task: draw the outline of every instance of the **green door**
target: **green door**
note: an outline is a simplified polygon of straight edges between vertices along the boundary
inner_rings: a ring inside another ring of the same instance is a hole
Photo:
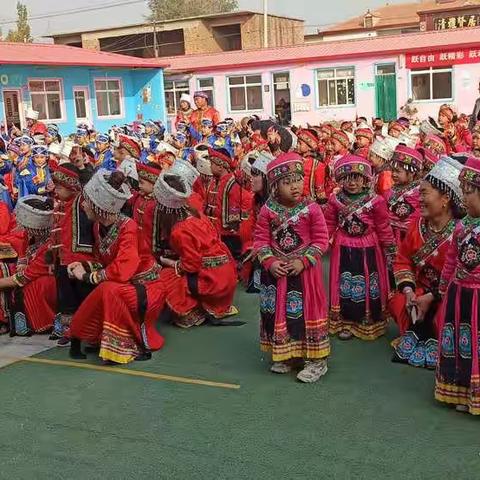
[[[376,65],[375,87],[376,105],[376,116],[381,118],[385,121],[390,121],[397,118],[396,83],[396,79],[395,64]]]

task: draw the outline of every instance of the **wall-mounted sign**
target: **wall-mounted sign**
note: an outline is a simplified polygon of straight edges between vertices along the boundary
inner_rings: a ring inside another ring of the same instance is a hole
[[[311,93],[311,87],[307,84],[302,84],[301,87],[302,96],[304,97],[308,97]]]
[[[309,112],[311,109],[310,103],[308,102],[294,102],[293,105],[293,111],[296,112]]]
[[[434,30],[446,30],[464,28],[475,27],[480,26],[480,14],[469,14],[465,15],[453,16],[434,18]]]
[[[372,82],[359,82],[359,84],[358,85],[361,90],[367,90],[371,88],[374,88],[375,84]]]
[[[6,74],[1,74],[0,77],[0,83],[3,85],[8,85],[9,79],[8,75]]]
[[[151,93],[151,88],[152,87],[148,86],[144,88],[143,87],[142,95],[143,103],[146,104],[150,103],[152,94]]]
[[[412,69],[425,67],[427,68],[431,67],[450,66],[456,64],[480,63],[480,47],[475,48],[450,50],[446,50],[437,52],[427,52],[419,54],[418,53],[406,55],[406,67]]]

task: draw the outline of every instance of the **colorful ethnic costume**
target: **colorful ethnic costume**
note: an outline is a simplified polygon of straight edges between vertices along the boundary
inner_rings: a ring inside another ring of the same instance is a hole
[[[31,205],[32,201],[46,205],[47,199],[41,196],[29,195],[19,200],[16,209],[17,221],[26,231],[26,248],[18,262],[16,272],[13,277],[14,282],[19,288],[15,288],[12,312],[12,322],[10,328],[10,335],[28,335],[47,331],[52,328],[56,310],[56,284],[51,267],[46,262],[46,254],[49,248],[48,238],[53,222],[53,209],[44,210]]]
[[[84,200],[81,191],[81,186],[78,171],[72,171],[64,165],[60,165],[53,171],[52,176],[55,185],[61,185],[73,193],[72,197],[65,201],[58,201],[54,213],[55,222],[54,227],[51,231],[49,252],[50,262],[54,271],[57,288],[57,313],[55,318],[54,327],[51,338],[62,338],[68,329],[73,315],[87,296],[94,289],[92,285],[78,280],[68,275],[67,266],[74,262],[84,262],[88,264],[94,263],[93,247],[94,243],[93,230],[93,223],[88,218],[82,206]]]
[[[400,246],[394,265],[395,280],[398,291],[390,301],[390,310],[399,328],[401,336],[393,342],[394,352],[393,361],[418,367],[435,368],[437,361],[438,332],[436,322],[436,317],[440,302],[439,288],[441,275],[451,243],[457,221],[452,217],[441,231],[434,231],[426,218],[417,218],[410,226],[406,236]],[[454,205],[461,206],[461,192],[458,178],[462,167],[456,160],[444,156],[424,179],[442,193],[447,193]],[[422,320],[416,321],[418,310],[415,306],[407,307],[405,292],[410,289],[419,297],[428,294],[432,296],[431,303]]]
[[[472,414],[480,416],[480,306],[480,219],[468,216],[459,222],[453,236],[452,244],[448,253],[441,280],[440,291],[445,296],[438,320],[439,333],[439,349],[435,388],[435,397],[438,401],[462,406]],[[478,189],[480,188],[480,159],[470,157],[460,175],[462,181]]]
[[[391,258],[395,251],[395,242],[389,220],[385,199],[368,190],[356,195],[350,195],[342,189],[339,193],[331,195],[324,214],[333,248],[330,261],[330,334],[346,332],[364,340],[374,340],[385,333],[387,321],[387,301],[389,290],[386,266],[386,258]],[[337,164],[335,173],[338,182],[348,175],[359,174],[370,180],[372,175],[370,165],[366,159],[352,155],[346,155]]]
[[[166,291],[166,304],[175,315],[173,320],[176,325],[185,328],[202,324],[208,317],[218,319],[230,314],[237,282],[235,264],[226,245],[221,241],[215,228],[206,217],[191,211],[187,206],[191,193],[191,188],[194,178],[188,179],[187,175],[180,176],[175,163],[171,172],[162,173],[155,184],[154,192],[161,215],[174,215],[179,219],[173,227],[169,239],[169,245],[178,258],[174,268],[164,268],[159,276]],[[185,191],[180,191],[168,184],[168,178],[180,179]]]
[[[160,268],[151,256],[149,261],[139,256],[138,241],[138,229],[135,222],[119,213],[131,193],[124,183],[119,191],[109,184],[110,172],[99,170],[84,188],[85,199],[99,216],[117,215],[116,220],[107,227],[99,223],[94,223],[95,254],[96,260],[103,265],[103,269],[86,272],[84,281],[97,286],[82,304],[73,317],[70,330],[71,343],[71,355],[75,358],[83,358],[78,339],[100,347],[99,356],[104,360],[119,363],[127,363],[137,358],[142,358],[152,350],[162,348],[164,338],[156,331],[156,322],[164,297],[164,293],[158,278]]]
[[[271,197],[261,210],[256,225],[254,247],[262,266],[260,292],[261,336],[261,350],[271,352],[273,362],[284,362],[291,359],[299,358],[314,362],[328,358],[330,351],[328,331],[326,295],[323,286],[321,257],[328,249],[328,234],[321,207],[316,203],[304,198],[293,208],[284,207]],[[280,155],[268,165],[267,177],[270,188],[283,178],[303,175],[303,162],[301,157],[293,152]],[[301,259],[305,269],[298,275],[275,278],[269,270],[275,261],[288,261],[293,259]],[[326,373],[326,363],[320,363]]]

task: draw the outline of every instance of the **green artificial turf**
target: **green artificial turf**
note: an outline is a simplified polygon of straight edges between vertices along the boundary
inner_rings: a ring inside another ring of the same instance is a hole
[[[239,384],[239,391],[184,384],[51,365],[19,363],[0,370],[1,407],[0,412],[0,479],[16,480],[59,479],[65,480],[118,479],[266,479],[322,479],[417,480],[439,479],[472,480],[480,478],[480,422],[478,418],[456,412],[435,402],[433,396],[434,373],[390,363],[389,337],[370,343],[355,340],[344,343],[334,340],[329,372],[318,384],[310,385],[298,384],[293,373],[283,376],[268,373],[269,361],[260,352],[258,346],[258,301],[256,296],[239,293],[237,299],[241,318],[249,323],[241,327],[199,327],[186,331],[169,326],[164,328],[167,345],[149,362],[133,363],[125,368]],[[37,356],[41,358],[69,360],[65,349],[54,349]],[[89,363],[99,363],[90,355]]]

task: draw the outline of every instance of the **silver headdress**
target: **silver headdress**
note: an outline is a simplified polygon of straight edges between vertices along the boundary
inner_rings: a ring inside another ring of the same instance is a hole
[[[424,120],[420,125],[420,132],[421,132],[426,135],[432,134],[435,135],[440,136],[443,134],[442,133],[432,122],[428,120]]]
[[[200,174],[196,168],[190,163],[184,160],[180,159],[176,159],[172,166],[167,172],[173,175],[177,175],[183,179],[191,188],[195,181],[199,176]]]
[[[274,156],[270,153],[267,151],[260,151],[256,154],[256,158],[253,164],[252,163],[252,168],[254,168],[258,170],[263,174],[266,176],[267,172],[267,168],[269,164],[273,159],[274,161]]]
[[[200,174],[206,176],[213,176],[213,174],[211,170],[211,164],[210,160],[207,155],[206,157],[201,155],[201,157],[197,157],[196,166],[197,169]]]
[[[459,176],[463,166],[459,161],[447,156],[442,156],[426,176],[425,180],[429,182],[434,186],[444,193],[449,195],[454,203],[459,206],[462,206],[462,192],[461,190]]]
[[[121,210],[127,200],[132,197],[130,190],[126,184],[122,185],[120,190],[117,190],[110,185],[108,181],[112,172],[105,169],[98,170],[84,187],[84,196],[90,203],[97,214],[105,216],[107,214],[118,214]]]
[[[381,158],[388,162],[392,159],[395,149],[398,145],[400,143],[399,140],[393,137],[384,137],[386,138],[374,140],[375,141],[370,148],[371,152],[372,152]]]
[[[180,210],[186,206],[188,198],[191,196],[192,192],[191,187],[184,178],[179,177],[178,175],[174,175],[169,171],[160,174],[155,184],[153,192],[156,200],[162,209],[169,213]],[[178,190],[172,187],[165,181],[169,176],[172,177],[174,176],[180,180],[185,188],[184,192]]]
[[[53,210],[41,210],[25,203],[29,200],[36,200],[43,203],[47,202],[48,198],[44,196],[34,195],[27,195],[18,200],[15,211],[17,223],[27,230],[31,231],[35,234],[40,234],[47,233],[51,228],[53,224]]]

